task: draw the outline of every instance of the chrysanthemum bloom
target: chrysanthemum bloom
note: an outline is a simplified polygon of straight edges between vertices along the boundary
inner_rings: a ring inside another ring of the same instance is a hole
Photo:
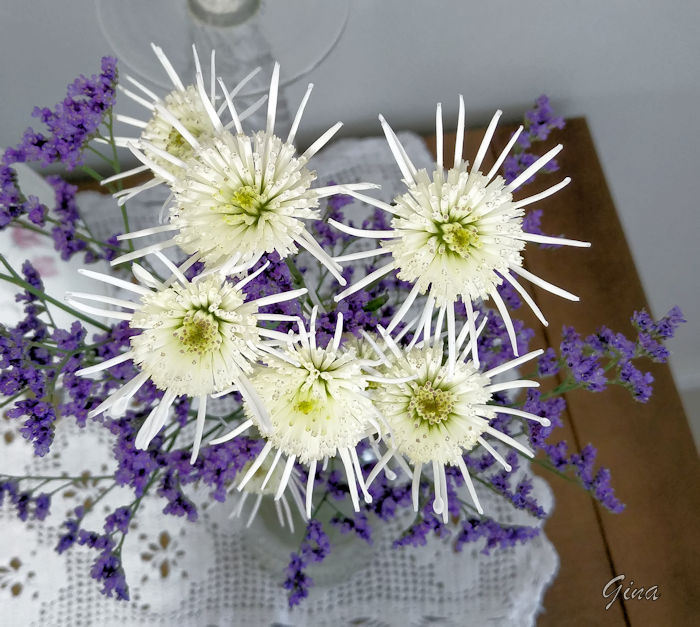
[[[266,129],[249,135],[245,134],[229,92],[219,79],[236,133],[228,132],[206,94],[201,71],[197,62],[197,87],[207,119],[200,122],[212,126],[213,134],[198,138],[164,105],[157,106],[157,112],[179,133],[177,150],[157,148],[151,143],[147,147],[169,163],[161,166],[145,152],[132,147],[133,153],[171,187],[174,195],[168,225],[121,236],[126,239],[168,231],[178,231],[172,239],[119,257],[112,261],[113,265],[134,259],[150,251],[178,245],[195,259],[204,263],[208,270],[221,270],[225,272],[238,263],[254,264],[263,254],[277,252],[282,259],[303,248],[327,267],[341,284],[345,284],[340,265],[329,257],[306,229],[304,219],[319,219],[318,200],[339,192],[340,186],[311,187],[317,175],[307,167],[309,159],[329,141],[343,124],[335,124],[301,154],[297,153],[294,140],[312,85],[308,88],[286,139],[279,138],[274,131],[279,80],[279,65],[275,64],[269,90]],[[350,184],[349,189],[359,190],[377,187],[370,184]]]
[[[283,455],[287,458],[275,498],[280,498],[287,484],[295,462],[309,467],[306,491],[306,513],[310,516],[314,481],[318,463],[327,464],[329,459],[339,456],[346,473],[351,497],[355,510],[359,509],[358,483],[366,501],[370,501],[371,497],[366,489],[355,447],[361,440],[381,431],[379,415],[368,395],[367,389],[370,382],[386,380],[369,374],[364,369],[374,362],[358,359],[354,347],[340,345],[344,317],[339,312],[333,340],[324,348],[317,346],[315,328],[316,309],[314,307],[308,332],[299,321],[300,334],[297,341],[266,356],[266,365],[257,367],[250,376],[250,382],[262,400],[272,428],[265,435],[266,445],[237,488],[242,490],[274,448],[276,452],[271,468],[275,468]],[[247,402],[248,420],[232,433],[212,442],[217,443],[238,435],[242,429],[260,425],[259,416]]]
[[[284,473],[284,466],[277,464],[273,465],[269,456],[252,474],[245,483],[229,517],[242,517],[245,504],[250,500],[254,501],[247,516],[246,527],[250,527],[258,512],[264,498],[274,496],[277,492]],[[307,520],[304,502],[303,491],[303,486],[298,476],[298,472],[293,469],[287,481],[286,490],[290,493],[292,501],[302,519]],[[292,512],[289,501],[283,492],[279,500],[273,500],[280,527],[288,526],[292,534],[295,528]],[[248,476],[252,463],[248,463],[242,469],[244,482]],[[231,485],[230,491],[236,487],[235,483]]]
[[[389,364],[380,370],[388,380],[400,381],[379,383],[373,391],[373,399],[387,424],[390,434],[386,439],[388,448],[366,480],[369,485],[390,459],[407,460],[413,467],[412,497],[414,509],[418,509],[418,493],[423,465],[431,465],[434,483],[433,510],[447,522],[448,511],[445,466],[458,466],[477,510],[483,512],[462,455],[481,444],[509,472],[511,467],[483,436],[490,435],[529,456],[534,453],[513,438],[489,426],[489,421],[499,413],[505,413],[548,424],[548,420],[521,410],[492,404],[493,394],[500,391],[539,386],[535,381],[519,380],[493,383],[494,377],[540,355],[543,351],[537,350],[485,372],[479,371],[472,361],[466,359],[469,352],[468,344],[459,356],[450,354],[445,358],[440,326],[430,340],[402,348],[382,329]],[[466,323],[453,344],[459,351],[467,340],[468,327]]]
[[[512,192],[551,160],[562,149],[560,145],[549,151],[509,184],[496,173],[522,129],[518,129],[492,168],[485,175],[480,169],[502,111],[496,113],[488,128],[472,165],[461,159],[464,133],[464,107],[461,95],[454,165],[446,171],[443,165],[441,105],[438,105],[436,118],[437,162],[432,176],[424,169],[416,170],[394,133],[381,115],[379,119],[408,190],[390,205],[350,190],[346,192],[392,214],[391,231],[370,231],[352,228],[331,220],[338,229],[350,234],[383,240],[374,255],[391,254],[391,261],[336,296],[337,301],[394,270],[398,270],[398,277],[415,285],[406,301],[388,326],[389,333],[396,327],[419,294],[428,294],[425,308],[446,308],[449,315],[457,301],[465,302],[471,331],[474,338],[474,316],[472,301],[492,298],[505,322],[516,356],[517,345],[512,322],[497,288],[504,280],[512,284],[545,325],[545,320],[537,306],[513,275],[518,275],[549,291],[571,300],[578,300],[576,296],[543,280],[524,269],[521,252],[527,242],[533,242],[588,247],[589,243],[529,233],[523,230],[523,207],[554,193],[571,182],[568,177],[545,191],[518,201],[513,201]],[[472,356],[478,366],[476,343],[472,341]]]
[[[137,137],[117,136],[114,141],[118,146],[139,149],[157,168],[153,169],[147,164],[102,180],[103,185],[152,169],[155,179],[118,194],[119,204],[123,204],[141,191],[162,183],[163,179],[159,174],[159,168],[172,169],[176,168],[169,155],[184,160],[192,156],[192,146],[182,137],[181,128],[201,142],[214,136],[216,130],[207,112],[207,107],[216,107],[217,99],[221,101],[216,114],[221,115],[227,106],[223,96],[218,96],[216,86],[215,51],[211,51],[210,88],[208,94],[205,88],[198,55],[193,45],[193,52],[197,73],[196,85],[185,85],[160,47],[150,44],[173,85],[174,89],[162,98],[131,76],[125,77],[141,94],[136,93],[119,85],[118,89],[128,97],[149,111],[150,119],[143,120],[119,114],[115,116],[118,121],[140,129]],[[229,95],[232,100],[261,69],[256,68],[240,81]],[[239,120],[244,120],[261,106],[267,97],[263,96],[239,115]],[[232,127],[234,122],[230,120],[224,128]]]
[[[202,436],[208,396],[234,388],[251,401],[251,408],[261,407],[256,395],[246,376],[253,371],[253,364],[266,349],[270,339],[287,341],[287,335],[258,327],[257,322],[271,317],[259,312],[259,307],[292,299],[306,293],[305,289],[279,293],[244,303],[243,286],[266,268],[265,264],[257,271],[235,284],[228,283],[218,274],[191,283],[161,252],[156,254],[174,274],[168,283],[162,283],[141,267],[134,264],[133,272],[138,284],[88,270],[79,270],[84,275],[124,289],[139,296],[138,300],[132,301],[85,293],[67,293],[67,299],[75,307],[85,312],[128,321],[131,328],[141,331],[132,337],[130,350],[104,362],[80,370],[77,374],[88,375],[132,359],[140,373],[90,412],[89,417],[108,410],[118,414],[123,412],[129,401],[149,378],[164,394],[138,432],[135,443],[136,447],[145,449],[166,422],[170,406],[177,396],[184,395],[198,399],[199,405],[192,461],[196,459]],[[115,306],[121,309],[104,309],[88,305],[84,301],[96,301]],[[257,413],[261,428],[269,427],[269,421],[264,413]]]

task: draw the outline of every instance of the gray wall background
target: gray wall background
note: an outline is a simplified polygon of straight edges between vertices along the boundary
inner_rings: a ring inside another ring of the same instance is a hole
[[[324,63],[307,78],[316,83],[299,140],[307,141],[339,119],[346,123],[342,136],[379,134],[376,113],[383,112],[397,129],[430,130],[436,101],[443,101],[447,129],[455,125],[458,93],[466,95],[468,125],[484,125],[497,107],[505,110],[504,120],[516,121],[540,93],[547,93],[560,115],[587,117],[654,314],[663,314],[672,304],[680,304],[689,321],[673,344],[672,369],[700,434],[700,292],[698,194],[700,74],[699,67],[700,2],[689,0],[561,0],[555,1],[478,0],[356,0],[344,38]],[[92,74],[98,69],[100,56],[112,52],[98,27],[94,4],[86,0],[1,0],[0,15],[0,145],[13,145],[30,119],[33,105],[51,105],[64,95],[65,85],[80,73]],[[297,22],[288,26],[302,36],[314,16],[300,13]],[[289,103],[299,102],[306,80],[287,89]],[[167,49],[166,31],[160,43]]]

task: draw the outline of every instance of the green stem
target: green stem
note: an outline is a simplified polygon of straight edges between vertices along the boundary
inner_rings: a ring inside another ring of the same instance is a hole
[[[311,519],[315,518],[318,513],[323,505],[326,503],[329,492],[325,492],[322,498],[313,510],[311,514],[310,519]]]
[[[95,326],[104,331],[110,331],[109,327],[89,317],[57,300],[45,293],[39,291],[24,281],[19,281],[15,280],[9,275],[0,274],[0,279],[15,284],[41,299],[46,301],[63,310],[71,314],[77,318]]]
[[[24,389],[12,396],[7,399],[0,404],[0,408],[2,408],[8,405],[18,398],[24,394]]]
[[[111,159],[102,153],[92,146],[88,144],[87,149],[89,150],[107,163],[111,165],[113,164],[112,159]],[[97,180],[101,181],[103,177],[101,177]],[[99,173],[96,174],[99,176]],[[93,172],[95,172],[94,169]]]
[[[108,141],[112,150],[112,160],[111,162],[114,174],[119,174],[121,171],[113,129],[113,114],[110,108],[107,119],[106,124],[109,134]],[[125,233],[131,232],[126,202],[120,207],[125,231]],[[121,179],[116,182],[117,191],[121,191],[123,188],[123,184]],[[134,250],[133,240],[127,240],[130,252]]]
[[[54,235],[30,223],[20,219],[14,219],[12,224],[52,239]],[[85,242],[95,244],[102,247],[112,248],[114,251],[122,252],[121,248],[98,240],[94,238],[75,231],[74,236],[75,238]],[[47,216],[46,221],[60,226],[61,222]],[[94,248],[88,247],[88,250],[96,254],[100,254]]]
[[[99,481],[109,479],[114,479],[114,475],[83,475],[79,476],[59,475],[21,475],[19,476],[1,473],[0,476],[10,479],[19,480],[38,480],[45,481],[68,480],[75,482],[76,481],[87,481],[94,480]]]
[[[44,485],[50,481],[49,479],[45,479],[35,486],[31,488],[30,493],[33,493],[39,489]]]
[[[109,331],[111,328],[78,311],[32,286],[18,275],[2,254],[0,254],[0,262],[7,268],[11,275],[0,274],[0,279],[16,285],[22,288],[38,298],[40,301],[48,302],[61,309],[73,315],[77,318],[93,325],[105,331]]]
[[[309,298],[313,304],[320,303],[320,310],[325,311],[316,291],[306,283],[305,279],[294,263],[292,259],[288,256],[285,261],[292,275],[294,283],[297,287],[305,287],[308,292]]]

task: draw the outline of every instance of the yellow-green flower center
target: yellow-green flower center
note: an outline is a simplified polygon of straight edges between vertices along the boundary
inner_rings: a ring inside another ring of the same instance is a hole
[[[308,415],[315,407],[317,403],[313,400],[310,399],[306,400],[300,400],[294,407],[295,410],[304,414],[304,415]]]
[[[182,324],[173,334],[179,341],[181,348],[181,352],[186,353],[203,355],[216,351],[220,347],[222,340],[219,330],[219,324],[216,318],[211,313],[202,310],[188,311],[183,319]]]
[[[425,421],[432,425],[439,424],[448,418],[452,411],[455,403],[453,394],[449,391],[437,388],[433,388],[432,383],[428,381],[415,391],[409,403],[409,406],[420,420]]]
[[[172,127],[168,135],[165,150],[174,156],[182,160],[189,158],[192,154],[192,147],[185,139],[177,129]],[[203,129],[193,126],[186,128],[196,140],[202,135]]]
[[[442,240],[450,251],[466,259],[472,253],[474,249],[479,247],[480,241],[478,230],[473,224],[463,225],[457,222],[441,224]]]
[[[242,224],[250,226],[255,225],[266,208],[267,203],[263,194],[252,185],[242,185],[231,191],[226,201],[224,222],[229,225],[236,226]]]
[[[231,198],[231,203],[247,213],[258,213],[262,204],[262,196],[259,191],[252,186],[248,185],[243,185],[234,191]]]

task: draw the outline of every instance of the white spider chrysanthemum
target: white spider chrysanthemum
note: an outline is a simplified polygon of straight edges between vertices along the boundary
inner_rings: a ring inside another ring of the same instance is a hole
[[[182,135],[181,128],[201,142],[214,137],[216,130],[207,112],[207,107],[215,107],[218,99],[222,100],[216,114],[221,115],[227,107],[223,97],[217,95],[216,86],[215,51],[211,54],[210,87],[208,94],[204,87],[201,70],[199,70],[197,85],[185,85],[160,47],[151,44],[153,50],[173,84],[174,89],[162,98],[128,74],[125,79],[141,93],[136,93],[119,84],[118,89],[128,97],[149,111],[151,117],[146,121],[117,113],[116,120],[139,129],[138,137],[116,136],[115,143],[119,146],[142,151],[156,168],[152,168],[146,164],[104,179],[103,185],[151,170],[156,178],[141,185],[118,193],[119,204],[122,205],[141,191],[162,183],[164,179],[159,174],[161,168],[177,169],[169,155],[183,161],[192,156],[192,148]],[[240,81],[229,95],[232,100],[261,69],[256,68]],[[263,96],[239,115],[239,120],[245,120],[263,104],[268,96]],[[193,46],[196,67],[200,67],[196,50]],[[224,128],[232,127],[234,122],[230,120]]]
[[[459,467],[477,510],[483,512],[462,455],[479,444],[510,472],[511,467],[483,436],[490,435],[532,457],[532,452],[513,438],[489,426],[489,421],[501,412],[548,424],[548,420],[521,410],[491,404],[494,392],[527,387],[538,387],[538,383],[527,380],[515,380],[498,383],[491,382],[494,377],[540,355],[544,351],[538,350],[481,373],[467,357],[469,353],[468,344],[459,356],[449,354],[445,360],[443,343],[439,338],[441,331],[439,325],[433,336],[428,335],[428,341],[401,347],[382,329],[388,362],[380,372],[391,382],[379,383],[372,392],[375,405],[381,411],[390,433],[386,440],[388,449],[367,478],[368,486],[391,458],[406,459],[412,466],[412,495],[414,510],[418,509],[418,494],[422,469],[425,464],[432,466],[435,494],[432,508],[447,522],[448,512],[445,467],[449,465]],[[459,350],[466,340],[469,327],[466,323],[453,345]]]
[[[253,473],[245,484],[229,517],[241,517],[246,503],[252,499],[253,504],[247,516],[246,527],[250,527],[265,497],[275,497],[284,474],[283,466],[272,463],[268,457]],[[303,495],[303,486],[296,470],[293,469],[288,479],[286,487],[297,510],[303,521],[308,518],[306,514]],[[283,492],[279,500],[273,500],[280,527],[288,526],[291,533],[294,533],[295,526],[289,501]],[[243,481],[247,476],[253,462],[249,462],[240,471],[243,475]],[[228,490],[232,491],[236,486],[234,482]]]
[[[135,259],[151,251],[177,245],[212,270],[226,271],[237,263],[254,264],[263,254],[277,252],[282,259],[303,248],[328,268],[341,284],[345,284],[341,266],[330,257],[306,230],[304,220],[320,218],[319,200],[339,192],[342,186],[311,187],[317,175],[307,167],[309,159],[321,149],[343,125],[339,121],[301,154],[297,153],[294,141],[312,86],[308,88],[285,141],[274,133],[279,80],[279,64],[275,64],[269,89],[266,128],[250,135],[245,134],[231,97],[223,82],[219,80],[236,133],[227,130],[206,94],[200,65],[195,51],[197,87],[207,119],[201,123],[212,125],[213,133],[198,138],[186,128],[166,106],[158,106],[157,111],[179,133],[177,141],[188,144],[186,150],[178,143],[177,150],[157,149],[150,142],[143,151],[132,146],[132,152],[172,188],[173,196],[168,225],[123,235],[119,239],[128,239],[168,231],[178,231],[171,239],[121,256],[111,261],[114,265]],[[346,186],[354,190],[377,188],[374,184],[359,183]],[[168,162],[162,165],[149,156],[148,149]],[[183,157],[175,153],[184,149]]]
[[[517,344],[513,324],[497,288],[505,280],[517,290],[543,323],[547,324],[540,310],[512,273],[520,276],[551,292],[574,301],[577,297],[543,280],[524,269],[521,252],[527,242],[534,242],[585,247],[590,243],[529,233],[523,230],[523,207],[554,193],[571,182],[568,177],[543,192],[515,202],[511,193],[551,160],[562,149],[560,145],[546,153],[509,184],[496,174],[522,129],[517,131],[488,173],[482,173],[481,167],[501,113],[497,112],[490,123],[471,167],[461,158],[464,130],[464,105],[461,95],[454,164],[446,173],[443,164],[442,113],[438,104],[436,118],[437,164],[431,177],[426,170],[416,170],[396,136],[381,115],[380,119],[388,142],[408,189],[390,205],[350,190],[346,192],[392,214],[391,231],[370,231],[352,228],[331,220],[338,229],[350,234],[383,240],[374,254],[391,254],[391,261],[335,297],[336,302],[396,269],[398,278],[412,283],[414,288],[387,328],[390,333],[406,313],[419,293],[428,295],[426,307],[446,307],[449,312],[457,301],[464,301],[473,339],[474,335],[474,315],[472,301],[492,298],[503,318],[516,356]],[[472,357],[478,366],[476,343],[472,340]]]
[[[162,253],[155,253],[173,273],[172,279],[164,284],[135,263],[132,272],[139,283],[133,283],[89,270],[79,270],[86,276],[121,288],[137,295],[140,299],[133,301],[86,293],[69,292],[65,297],[73,306],[87,313],[128,321],[131,328],[140,331],[130,339],[131,349],[105,362],[81,369],[77,374],[88,375],[129,360],[140,370],[139,374],[89,412],[90,417],[106,411],[121,414],[141,386],[149,379],[164,393],[138,432],[135,442],[136,447],[145,449],[166,422],[170,407],[177,396],[184,395],[198,399],[199,404],[192,461],[196,459],[201,441],[208,397],[235,388],[250,401],[251,407],[260,409],[257,415],[261,428],[269,428],[269,421],[247,377],[253,370],[254,364],[268,347],[270,340],[287,342],[289,336],[256,326],[259,321],[281,317],[259,313],[259,307],[292,299],[306,293],[305,289],[283,292],[246,302],[241,288],[266,268],[268,263],[236,284],[227,283],[219,274],[190,282]],[[88,305],[83,301],[95,301],[115,306],[120,309],[104,309]]]
[[[346,473],[351,497],[355,510],[359,509],[358,483],[366,501],[371,502],[371,495],[367,492],[355,446],[363,439],[381,431],[378,414],[366,390],[370,382],[385,381],[385,377],[368,375],[364,370],[374,362],[358,359],[354,347],[340,346],[343,318],[339,312],[333,340],[324,348],[317,347],[315,328],[316,308],[313,308],[309,331],[299,322],[298,340],[265,356],[266,365],[258,365],[248,379],[262,400],[272,428],[265,434],[266,444],[237,489],[243,490],[274,448],[276,452],[271,468],[276,467],[282,455],[286,456],[286,464],[274,498],[280,498],[287,484],[295,462],[307,465],[309,469],[306,491],[306,514],[310,517],[314,482],[318,463],[339,455]],[[259,427],[259,417],[247,401],[248,420],[230,434],[212,442],[218,443],[231,438],[254,425]]]

